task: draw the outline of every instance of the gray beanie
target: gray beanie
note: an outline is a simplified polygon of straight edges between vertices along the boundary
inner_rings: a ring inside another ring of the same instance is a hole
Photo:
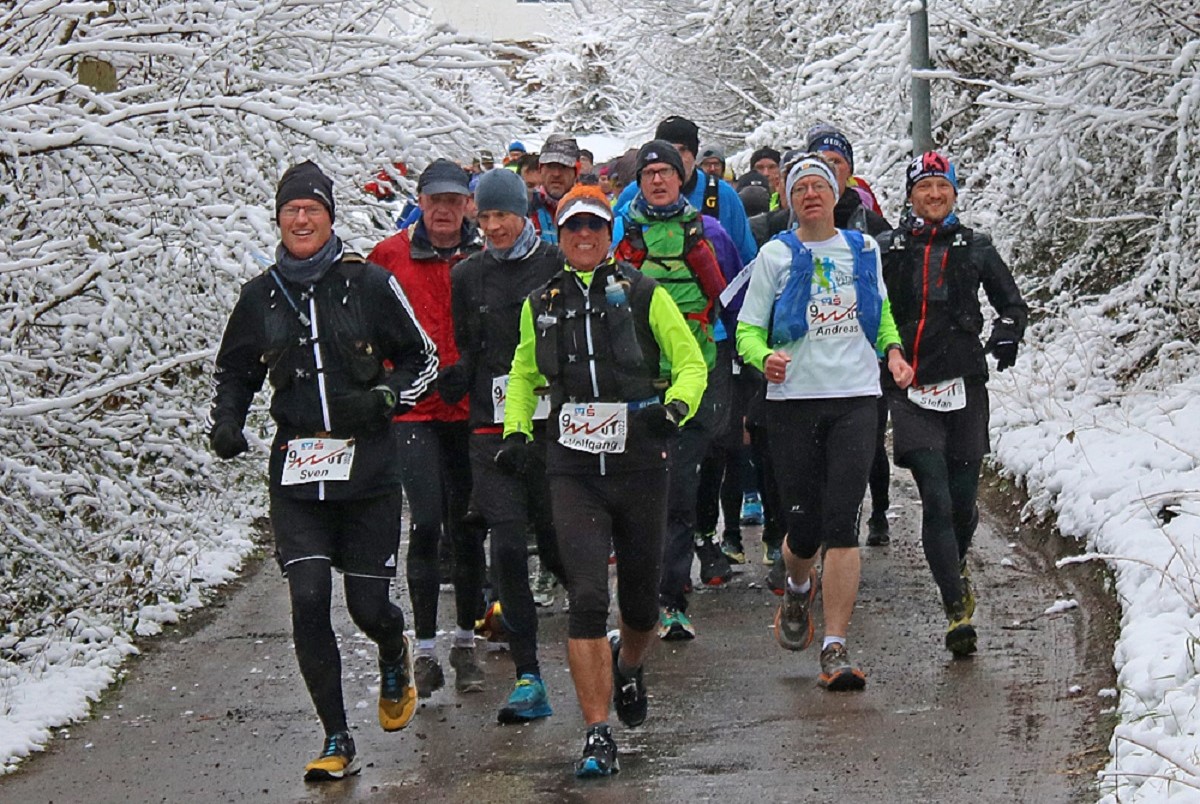
[[[520,217],[525,217],[528,210],[528,191],[524,180],[515,172],[506,168],[496,168],[485,173],[479,178],[475,191],[476,208],[480,212],[495,210],[510,212]]]

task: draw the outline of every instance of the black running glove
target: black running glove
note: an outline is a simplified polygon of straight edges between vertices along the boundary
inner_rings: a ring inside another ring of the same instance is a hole
[[[1010,318],[1000,318],[994,323],[990,337],[985,347],[984,351],[993,355],[997,361],[997,371],[1003,371],[1014,365],[1017,356],[1020,336],[1014,320]]]
[[[248,449],[248,444],[241,427],[232,421],[226,420],[215,423],[209,436],[211,450],[221,459],[226,460],[235,457]]]
[[[447,404],[454,404],[461,400],[469,391],[470,371],[464,363],[460,362],[445,368],[439,373],[437,381],[437,388],[440,395]]]
[[[493,458],[496,466],[503,474],[516,476],[525,474],[528,469],[532,459],[531,449],[527,438],[524,434],[514,433],[504,438],[500,449]]]
[[[339,394],[329,400],[329,414],[333,431],[340,433],[350,433],[364,429],[377,429],[384,425],[395,406],[396,397],[393,391],[386,386],[377,386],[368,390],[353,391]]]
[[[681,423],[688,413],[688,406],[680,400],[674,400],[666,404],[654,404],[646,407],[637,412],[637,418],[647,431],[656,436],[665,438],[676,434]]]

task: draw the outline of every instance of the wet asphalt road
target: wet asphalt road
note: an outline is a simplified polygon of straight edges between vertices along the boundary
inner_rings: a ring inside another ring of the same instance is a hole
[[[512,686],[511,662],[505,652],[486,656],[486,691],[466,696],[445,689],[423,703],[413,723],[403,732],[385,735],[374,721],[377,676],[372,645],[354,631],[339,601],[336,618],[341,636],[347,706],[364,771],[341,784],[307,785],[301,781],[303,764],[320,749],[321,736],[292,654],[285,583],[270,562],[256,564],[239,586],[179,633],[155,640],[87,721],[64,730],[47,751],[0,781],[0,802],[510,802],[748,801],[763,802],[1074,802],[1095,800],[1090,773],[1106,742],[1095,692],[1111,683],[1110,650],[1095,637],[1101,608],[1075,580],[1052,571],[1027,537],[985,515],[971,560],[979,598],[980,651],[973,659],[954,661],[942,647],[943,616],[916,535],[920,511],[906,471],[893,478],[893,545],[864,549],[863,579],[851,635],[851,651],[869,675],[864,692],[833,694],[816,686],[817,650],[791,654],[778,648],[769,629],[778,600],[762,586],[766,568],[754,560],[727,589],[695,593],[691,608],[700,636],[692,643],[658,643],[646,667],[652,707],[645,726],[631,731],[614,722],[623,772],[608,780],[575,781],[569,771],[581,745],[582,726],[565,662],[565,616],[558,605],[542,611],[542,665],[555,709],[553,718],[524,727],[498,726],[494,714]],[[1044,616],[1057,597],[1079,598],[1080,608]],[[452,596],[443,593],[441,620],[449,626]]]

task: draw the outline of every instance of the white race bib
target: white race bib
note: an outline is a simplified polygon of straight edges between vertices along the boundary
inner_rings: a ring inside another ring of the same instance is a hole
[[[628,406],[623,403],[595,403],[563,404],[559,414],[559,443],[571,449],[597,454],[602,453],[624,453],[628,426]]]
[[[289,440],[287,450],[281,484],[287,486],[319,481],[344,481],[349,479],[353,460],[355,447],[352,440],[325,438],[305,438]]]
[[[491,392],[494,411],[493,423],[503,425],[509,375],[502,375],[493,379]],[[543,396],[538,399],[532,418],[536,420],[544,420],[548,418],[550,411],[550,401],[548,396]]]
[[[859,334],[860,328],[857,322],[857,303],[852,301],[847,307],[845,298],[841,294],[813,296],[809,305],[810,324],[808,338],[813,339],[833,338]]]
[[[948,412],[963,409],[966,404],[966,387],[963,378],[955,378],[933,384],[921,386],[913,385],[908,390],[908,397],[915,404],[922,408],[937,412]]]

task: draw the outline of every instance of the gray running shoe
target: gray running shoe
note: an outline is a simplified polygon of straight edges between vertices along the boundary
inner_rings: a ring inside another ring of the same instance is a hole
[[[536,575],[532,590],[533,601],[537,607],[548,607],[554,605],[558,583],[553,573],[545,569],[539,569]]]
[[[451,648],[449,659],[450,665],[455,669],[455,689],[460,692],[479,692],[483,690],[485,678],[484,672],[476,660],[474,646],[468,647],[456,647]]]
[[[427,698],[444,686],[445,682],[443,669],[435,657],[430,655],[418,655],[414,662],[414,678],[419,698]]]
[[[808,591],[803,593],[796,593],[785,587],[783,599],[777,611],[774,623],[774,631],[778,644],[787,650],[802,651],[812,643],[815,629],[812,614],[812,609],[817,590],[816,573],[815,568],[810,571],[809,581],[810,587]]]
[[[831,691],[841,691],[860,690],[865,687],[865,674],[850,659],[844,643],[835,642],[822,650],[820,657],[821,670],[818,679],[819,685]]]

